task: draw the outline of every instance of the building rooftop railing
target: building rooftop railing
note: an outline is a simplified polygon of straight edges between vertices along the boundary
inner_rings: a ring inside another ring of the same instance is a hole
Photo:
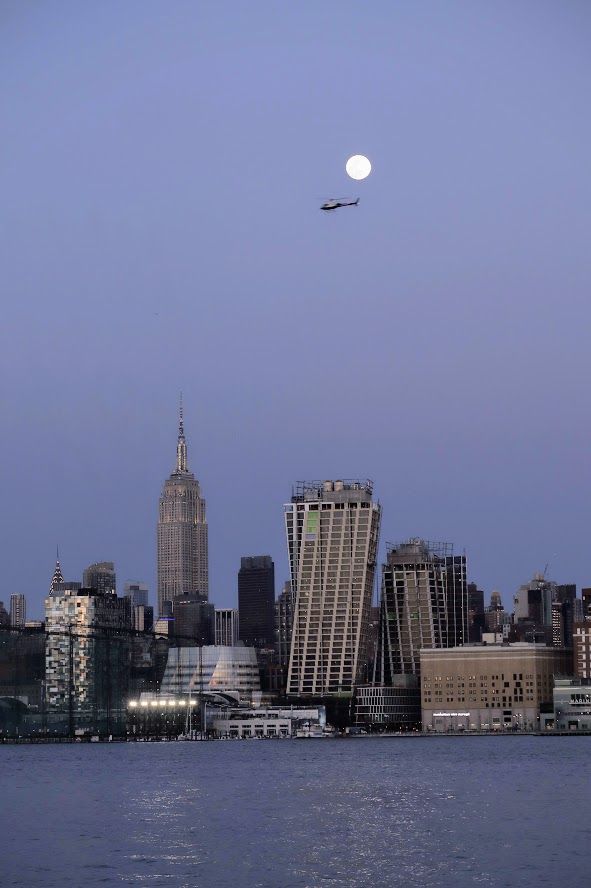
[[[367,494],[371,497],[373,493],[373,481],[369,479],[338,479],[334,480],[323,480],[301,481],[296,482],[292,487],[292,501],[299,501],[315,499],[322,499],[322,493],[358,490]]]
[[[387,554],[394,552],[402,556],[406,552],[413,555],[419,553],[428,556],[447,557],[453,555],[453,543],[428,541],[417,537],[398,542],[387,542],[386,545]]]

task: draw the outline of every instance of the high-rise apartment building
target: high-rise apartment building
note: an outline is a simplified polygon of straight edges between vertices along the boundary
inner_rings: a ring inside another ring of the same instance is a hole
[[[225,609],[215,609],[215,646],[233,646],[237,645],[239,638],[239,617],[237,609],[223,608]]]
[[[406,542],[389,546],[386,561],[382,568],[382,586],[380,622],[374,680],[377,685],[390,685],[396,675],[405,674],[420,675],[420,649],[425,648],[444,648],[453,646],[455,642],[466,643],[469,635],[468,622],[469,614],[465,556],[453,556],[452,545],[445,543],[430,543],[416,537]]]
[[[391,685],[395,675],[406,674],[420,675],[419,651],[423,648],[440,648],[448,646],[445,560],[451,550],[446,543],[430,543],[417,537],[405,542],[388,546],[386,563],[382,565],[381,616],[374,679],[377,685]]]
[[[26,599],[24,594],[12,594],[10,598],[10,626],[13,628],[23,628],[26,621]]]
[[[92,564],[87,567],[83,572],[83,579],[82,584],[84,588],[91,588],[95,589],[102,594],[107,594],[116,595],[116,576],[114,562],[105,561]]]
[[[238,578],[239,639],[246,645],[261,648],[274,648],[274,627],[275,589],[274,564],[272,558],[268,555],[242,557]]]
[[[46,701],[50,707],[76,714],[77,723],[86,722],[96,724],[98,719],[109,718],[117,709],[119,721],[124,717],[122,702],[127,691],[129,672],[129,645],[130,609],[128,600],[90,588],[82,588],[77,584],[61,583],[45,601],[46,627]]]
[[[363,672],[367,655],[367,640],[382,507],[373,500],[372,481],[322,481],[302,482],[295,487],[290,504],[284,506],[294,608],[287,694],[301,696],[352,693]]]
[[[206,519],[206,504],[201,495],[199,482],[187,467],[187,448],[184,431],[182,404],[180,410],[176,468],[165,483],[159,504],[159,515],[157,538],[158,603],[159,615],[163,614],[164,601],[172,601],[181,595],[197,595],[208,598],[208,531]]]

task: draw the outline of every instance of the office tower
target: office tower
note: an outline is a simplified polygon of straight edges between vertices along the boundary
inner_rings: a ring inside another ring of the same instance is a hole
[[[469,583],[467,587],[468,592],[469,638],[469,642],[473,643],[477,643],[481,641],[482,633],[485,629],[485,619],[484,592],[478,589],[476,583]]]
[[[289,666],[293,619],[294,606],[293,595],[290,581],[286,581],[282,591],[275,604],[275,627],[276,647],[278,662],[280,666],[285,667]]]
[[[269,555],[241,557],[241,565],[238,575],[239,638],[245,645],[260,648],[274,648],[274,617],[275,593],[274,562]]]
[[[83,571],[83,579],[82,584],[84,588],[91,588],[95,589],[100,593],[116,595],[116,577],[114,563],[106,561],[92,564]]]
[[[64,582],[64,578],[62,572],[59,557],[59,548],[56,557],[56,563],[55,567],[50,584],[49,591],[50,596],[53,594],[55,587],[59,584]]]
[[[514,607],[515,620],[517,624],[522,623],[525,632],[530,627],[533,632],[545,633],[547,640],[551,642],[552,612],[551,606],[555,595],[556,584],[545,579],[545,575],[537,573],[529,583],[521,585],[514,598]]]
[[[237,645],[239,638],[239,617],[237,609],[225,608],[227,609],[215,609],[215,646],[233,646]]]
[[[0,601],[0,628],[8,628],[10,625],[10,617],[2,601]]]
[[[572,647],[573,641],[573,628],[575,616],[576,585],[572,584],[558,585],[554,588],[554,600],[551,605],[552,627],[552,645],[556,647]]]
[[[124,586],[124,597],[130,598],[131,607],[143,606],[147,606],[149,601],[149,591],[147,585],[139,582],[135,582],[127,581]]]
[[[158,607],[159,615],[163,615],[163,603],[184,595],[208,597],[208,536],[205,500],[201,497],[200,486],[193,473],[189,472],[187,465],[187,449],[184,431],[182,403],[181,402],[179,421],[176,468],[165,483],[159,504],[159,517],[157,535]]]
[[[402,674],[420,675],[419,651],[423,648],[439,648],[448,647],[448,609],[446,597],[447,560],[451,555],[451,545],[444,543],[430,543],[418,538],[414,538],[406,542],[388,546],[386,563],[382,567],[382,584],[380,624],[374,681],[377,685],[391,685],[394,676]]]
[[[450,554],[445,557],[445,585],[447,628],[447,646],[453,647],[468,643],[469,637],[469,607],[466,574],[466,555],[456,555]]]
[[[142,632],[148,632],[153,629],[154,621],[154,608],[148,605],[148,586],[139,582],[133,582],[127,581],[124,586],[124,597],[130,602],[131,612],[132,626],[135,631]]]
[[[208,602],[204,597],[193,595],[182,595],[174,598],[172,602],[172,611],[174,620],[173,631],[175,641],[180,646],[212,645],[215,637],[215,609],[213,604]]]
[[[485,627],[487,632],[498,633],[502,632],[503,625],[504,611],[500,592],[494,589],[491,593],[490,604],[485,610]]]
[[[77,724],[87,723],[93,725],[115,718],[121,722],[125,715],[123,701],[127,691],[129,672],[129,650],[130,608],[128,600],[91,588],[81,588],[79,583],[58,583],[49,597],[45,601],[46,627],[46,664],[45,695],[48,706],[75,715]]]
[[[12,594],[10,598],[10,624],[12,628],[23,628],[26,621],[26,599],[24,594]]]
[[[154,625],[154,610],[152,606],[140,604],[131,607],[131,614],[132,628],[138,632],[152,632]]]
[[[294,610],[287,693],[299,696],[352,693],[363,672],[367,654],[367,641],[381,513],[381,506],[372,500],[373,486],[371,481],[349,481],[302,482],[295,486],[290,504],[285,505],[285,519],[294,603]]]
[[[581,591],[582,606],[583,614],[583,619],[587,620],[591,620],[591,587],[584,587]]]

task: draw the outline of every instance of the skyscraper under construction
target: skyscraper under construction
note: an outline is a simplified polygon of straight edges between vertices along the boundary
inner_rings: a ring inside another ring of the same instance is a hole
[[[295,486],[291,502],[284,507],[294,606],[291,646],[287,686],[287,694],[303,696],[351,693],[363,670],[367,653],[367,637],[380,526],[381,506],[372,500],[373,486],[370,481],[345,481],[303,482]]]
[[[176,468],[165,482],[159,504],[159,517],[157,535],[158,606],[160,616],[163,612],[163,603],[185,595],[198,595],[208,598],[208,533],[205,501],[202,497],[198,480],[188,469],[187,458],[187,448],[184,431],[183,410],[181,402],[179,419]]]
[[[375,663],[374,682],[379,685],[390,685],[394,675],[407,674],[420,675],[420,648],[448,648],[468,642],[468,596],[466,578],[466,559],[464,555],[454,557],[451,544],[431,543],[415,537],[406,542],[388,546],[386,563],[382,566],[382,589],[380,609],[380,622]]]

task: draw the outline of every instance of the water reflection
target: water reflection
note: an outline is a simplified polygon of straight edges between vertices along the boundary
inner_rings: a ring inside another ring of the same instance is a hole
[[[0,827],[11,834],[11,854],[2,857],[3,884],[25,888],[138,884],[195,888],[298,888],[390,886],[559,885],[567,860],[570,884],[587,884],[586,855],[590,803],[585,781],[581,780],[581,762],[587,760],[586,738],[486,738],[390,740],[370,739],[346,741],[271,741],[263,743],[143,744],[73,747],[5,747]]]

